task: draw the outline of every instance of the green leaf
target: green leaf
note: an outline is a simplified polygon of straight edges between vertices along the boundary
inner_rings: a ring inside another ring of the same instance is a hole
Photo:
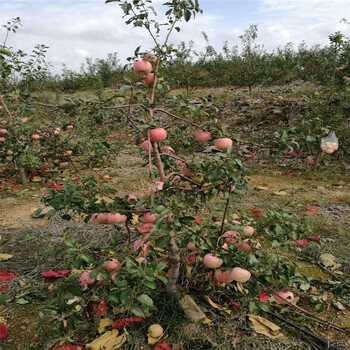
[[[140,307],[136,306],[132,306],[130,309],[131,312],[136,316],[145,318],[146,316],[144,312]]]
[[[35,239],[35,237],[30,235],[31,234],[27,234],[22,236],[21,235],[20,240],[21,242],[25,242]]]
[[[315,311],[318,313],[322,312],[322,310],[323,312],[325,308],[323,304],[317,304],[315,307]]]
[[[304,291],[308,290],[309,288],[310,290],[310,286],[311,287],[309,283],[304,283],[300,285],[300,289]]]
[[[128,303],[131,298],[131,296],[133,292],[133,290],[131,289],[127,289],[129,290],[125,290],[121,292],[120,297],[121,302],[124,306]]]
[[[154,289],[156,288],[156,284],[154,282],[148,281],[143,281],[143,283],[146,287],[150,289]]]
[[[183,224],[188,225],[194,222],[195,220],[195,218],[190,216],[183,216],[185,217],[181,217],[179,220],[179,222]]]
[[[168,280],[166,276],[159,274],[156,276],[157,279],[161,281],[165,284],[169,281]]]
[[[141,303],[146,305],[150,307],[154,306],[153,305],[153,300],[146,294],[141,294],[141,295],[137,297],[137,300],[141,302]]]
[[[167,236],[163,236],[158,239],[157,239],[155,243],[157,247],[162,247],[166,245],[170,242],[171,238],[171,236],[169,235],[165,235]]]
[[[190,19],[191,17],[191,12],[189,10],[185,10],[184,13],[184,18],[187,23]]]
[[[162,270],[167,267],[167,263],[162,261],[158,263],[157,262],[156,269],[157,270]]]
[[[89,264],[93,262],[94,260],[90,255],[82,253],[81,256],[81,257],[85,262]]]
[[[250,303],[249,301],[249,310],[250,312],[255,314],[258,313],[259,309],[255,302],[251,301]]]
[[[21,299],[17,299],[16,302],[16,303],[22,305],[30,303],[29,302],[29,301],[23,298],[19,298]]]

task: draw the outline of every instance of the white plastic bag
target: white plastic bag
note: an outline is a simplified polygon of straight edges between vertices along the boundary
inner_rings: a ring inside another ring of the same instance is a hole
[[[321,139],[321,150],[326,153],[329,154],[331,154],[338,149],[338,140],[335,134],[335,132],[331,132],[327,137]]]

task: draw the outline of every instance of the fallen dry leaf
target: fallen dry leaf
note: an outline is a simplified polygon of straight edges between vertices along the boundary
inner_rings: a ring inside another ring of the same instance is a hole
[[[280,331],[280,327],[266,319],[260,316],[253,315],[249,315],[249,319],[253,324],[253,328],[257,333],[265,335],[269,338],[273,339],[278,338],[283,336],[283,335]]]
[[[226,312],[227,314],[231,314],[231,310],[228,309],[217,304],[210,299],[209,296],[204,296],[204,299],[213,307],[219,310]]]
[[[98,331],[101,335],[103,333],[106,328],[107,327],[112,325],[113,324],[113,320],[109,318],[103,318],[105,319],[100,319],[99,328],[98,326]]]
[[[5,270],[1,270],[0,273],[0,282],[6,282],[10,281],[16,277],[17,277],[17,273],[10,273]]]
[[[185,315],[189,318],[194,321],[197,321],[202,319],[206,317],[202,310],[199,307],[195,302],[189,295],[184,295],[180,300],[180,304],[184,311]]]
[[[5,319],[4,318],[0,316],[0,339],[3,339],[7,337],[8,335],[7,328],[6,324],[7,324]]]
[[[325,267],[329,267],[333,270],[340,267],[341,265],[337,263],[336,263],[335,259],[336,259],[334,255],[327,253],[323,253],[325,254],[321,254],[319,258],[320,258],[320,260],[323,264]]]
[[[134,214],[132,214],[131,224],[133,225],[137,225],[139,223],[139,219],[138,215]]]
[[[119,348],[125,343],[126,339],[126,335],[124,332],[122,335],[118,336],[119,331],[115,329],[107,332],[92,342],[88,344],[86,344],[86,349],[89,350],[113,350]]]
[[[12,258],[14,256],[11,254],[0,254],[0,261],[6,261]]]

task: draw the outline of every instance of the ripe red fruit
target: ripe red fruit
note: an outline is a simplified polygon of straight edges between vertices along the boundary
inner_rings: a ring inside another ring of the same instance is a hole
[[[62,162],[58,165],[61,167],[65,167],[68,166],[68,162]]]
[[[143,219],[145,223],[154,223],[154,222],[156,219],[157,214],[154,214],[146,213],[143,215]]]
[[[107,215],[104,213],[100,213],[96,216],[95,221],[96,222],[100,224],[105,223],[107,218]]]
[[[154,82],[155,78],[155,73],[149,73],[145,78],[143,81],[144,83],[149,84]]]
[[[230,147],[232,146],[233,142],[231,139],[227,138],[220,138],[214,141],[214,143],[215,148],[217,148],[219,150],[226,150]]]
[[[3,137],[0,137],[0,142],[5,142],[7,140]]]
[[[251,273],[247,270],[243,269],[239,267],[236,267],[232,269],[231,272],[233,279],[234,280],[238,282],[243,283],[247,282],[250,278],[251,277]]]
[[[225,242],[228,244],[235,244],[237,243],[237,239],[239,236],[239,232],[235,231],[226,231],[223,235],[224,239],[225,237]]]
[[[134,200],[135,202],[137,201],[137,197],[133,194],[128,194],[124,196],[124,197],[129,204],[133,204]]]
[[[7,129],[0,129],[0,134],[5,134],[9,131]]]
[[[111,272],[115,270],[115,269],[119,267],[120,264],[118,260],[114,259],[113,259],[109,261],[105,261],[103,264],[103,267],[109,272]]]
[[[119,213],[114,213],[116,214],[109,213],[106,218],[107,222],[111,224],[118,224],[124,222],[124,216],[126,216]]]
[[[253,235],[255,231],[253,227],[251,226],[244,226],[244,229],[242,235],[244,237],[248,236],[252,236]]]
[[[161,152],[166,154],[170,154],[175,153],[174,149],[170,146],[165,146],[161,147]]]
[[[94,283],[96,281],[90,278],[90,270],[83,272],[79,280],[79,283],[81,287],[84,287],[86,285],[90,285]]]
[[[198,142],[206,142],[210,140],[212,136],[210,132],[201,130],[196,132],[195,137]]]
[[[148,191],[150,194],[154,194],[159,191],[157,190],[162,190],[164,183],[164,182],[157,181],[153,184],[157,187],[156,188],[152,186],[148,186]]]
[[[217,256],[210,253],[204,256],[203,262],[207,267],[212,268],[218,268],[222,265],[223,261],[222,259]]]
[[[34,134],[30,137],[34,140],[36,140],[40,139],[40,136],[38,134]]]
[[[133,69],[136,74],[146,76],[150,73],[152,69],[152,65],[150,62],[142,60],[139,60],[133,64]]]
[[[150,140],[153,142],[159,142],[165,140],[167,137],[167,133],[165,129],[163,128],[155,128],[150,130]]]
[[[146,54],[143,56],[143,60],[146,61],[150,62],[153,66],[154,65],[157,63],[158,59],[158,57],[156,55],[152,54]]]
[[[233,277],[232,270],[225,271],[217,270],[216,270],[214,274],[214,278],[220,283],[230,283],[234,280]]]
[[[142,142],[141,147],[147,152],[149,152],[149,147],[151,148],[151,152],[153,152],[153,148],[152,145],[149,145],[149,141],[147,140],[146,140]]]
[[[273,295],[277,303],[282,304],[289,304],[284,300],[282,298],[286,299],[290,302],[292,302],[294,299],[294,294],[290,291],[280,291]]]
[[[237,244],[237,247],[241,250],[248,252],[249,252],[253,249],[252,248],[249,243],[248,245],[249,239],[245,239],[247,240],[242,241]]]

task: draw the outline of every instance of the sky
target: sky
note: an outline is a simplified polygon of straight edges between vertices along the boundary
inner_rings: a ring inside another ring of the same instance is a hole
[[[126,63],[126,58],[133,55],[134,49],[141,44],[143,52],[152,47],[152,42],[144,28],[134,28],[125,24],[118,3],[114,2],[107,4],[102,0],[0,0],[0,24],[4,24],[13,17],[21,17],[22,24],[17,33],[9,36],[7,46],[30,52],[36,44],[44,44],[49,47],[46,58],[52,65],[52,73],[60,73],[63,62],[69,69],[78,70],[87,57],[96,58],[106,58],[108,53],[117,52],[122,64]],[[211,45],[220,50],[224,41],[228,41],[230,47],[240,43],[239,36],[251,25],[258,25],[257,43],[264,46],[266,50],[271,51],[290,42],[296,46],[304,41],[310,46],[317,44],[324,45],[328,43],[328,35],[339,30],[349,36],[350,32],[349,24],[339,23],[345,16],[350,21],[350,0],[225,0],[198,0],[204,13],[198,15],[194,21],[180,23],[181,31],[172,35],[170,42],[176,45],[182,41],[194,41],[196,50],[204,49],[205,43],[202,34],[203,30],[208,36]],[[161,19],[166,0],[153,0]],[[6,34],[5,29],[0,28],[0,46],[3,42]]]

